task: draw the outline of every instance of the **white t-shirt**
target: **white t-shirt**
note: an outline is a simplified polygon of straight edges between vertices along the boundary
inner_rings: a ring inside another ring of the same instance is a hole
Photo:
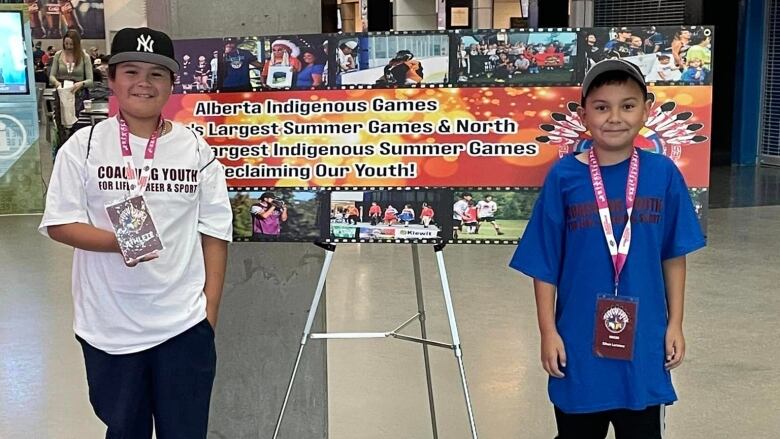
[[[453,207],[453,219],[456,220],[462,220],[462,219],[468,208],[468,203],[465,199],[461,199],[456,202]]]
[[[223,168],[206,142],[175,122],[171,132],[159,138],[150,181],[145,194],[147,204],[165,248],[157,259],[128,268],[119,253],[97,252],[75,249],[72,273],[72,291],[74,303],[74,331],[91,345],[110,354],[126,354],[149,349],[185,331],[205,318],[206,301],[204,293],[205,271],[201,241],[201,233],[229,242],[232,237],[232,215]],[[75,223],[91,224],[98,228],[113,231],[104,205],[124,197],[128,192],[119,188],[127,182],[121,175],[123,163],[119,140],[119,125],[115,116],[95,125],[88,159],[86,155],[90,127],[79,130],[59,150],[47,195],[45,212],[38,231],[48,236],[47,226]],[[147,140],[130,135],[130,143],[136,168],[140,171]]]
[[[490,201],[480,200],[477,205],[478,213],[478,218],[493,217],[497,209],[497,205],[494,201]]]
[[[646,79],[648,82],[665,80],[668,81],[677,81],[681,79],[681,73],[677,67],[672,63],[666,64],[662,64],[658,61],[656,61],[653,66],[651,72],[647,75]],[[661,74],[663,74],[663,78],[662,79]]]

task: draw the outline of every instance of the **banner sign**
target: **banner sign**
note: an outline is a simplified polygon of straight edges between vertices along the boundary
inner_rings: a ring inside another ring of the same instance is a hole
[[[472,31],[254,37],[175,41],[182,68],[165,114],[205,137],[224,166],[234,205],[236,240],[514,243],[519,239],[543,180],[551,165],[564,155],[589,149],[592,141],[576,111],[580,103],[580,82],[591,64],[608,57],[621,57],[637,64],[648,79],[652,107],[647,123],[634,143],[638,147],[671,157],[680,168],[704,220],[709,173],[712,89],[712,27],[608,28],[525,31],[476,30]]]

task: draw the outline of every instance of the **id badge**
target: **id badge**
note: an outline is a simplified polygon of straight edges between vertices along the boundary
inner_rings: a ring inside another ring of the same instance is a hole
[[[112,224],[123,256],[126,262],[132,262],[155,251],[159,251],[164,248],[158,232],[150,213],[146,201],[142,195],[138,195],[112,203],[106,204],[106,211]]]
[[[633,356],[637,318],[638,300],[632,297],[609,295],[600,295],[597,300],[593,350],[595,357],[631,361]]]

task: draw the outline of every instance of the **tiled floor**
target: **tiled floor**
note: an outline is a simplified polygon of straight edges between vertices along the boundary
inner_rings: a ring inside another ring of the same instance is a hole
[[[667,410],[668,438],[703,439],[748,437],[769,439],[780,437],[780,367],[777,363],[780,347],[777,342],[780,270],[777,265],[780,237],[780,206],[712,210],[709,225],[709,247],[689,258],[685,327],[688,345],[687,361],[672,374],[681,400]],[[546,379],[538,359],[539,343],[531,281],[505,267],[514,248],[499,247],[450,246],[445,250],[468,376],[481,438],[554,438],[554,421],[546,395]],[[334,342],[329,345],[330,438],[431,438],[420,347],[400,342],[382,340],[375,342]],[[408,249],[356,246],[340,249],[329,288],[328,317],[329,330],[389,330],[413,313],[415,305],[413,282],[399,275],[409,263]],[[440,438],[463,439],[470,437],[454,358],[450,352],[434,350],[432,355]],[[429,327],[432,339],[447,340],[449,335],[432,255],[423,252],[429,261],[423,265],[424,285],[428,289]],[[383,269],[355,270],[359,260],[371,260]]]
[[[690,439],[741,438],[778,438],[780,434],[780,345],[777,340],[780,307],[778,253],[780,246],[780,188],[777,169],[740,168],[714,171],[709,222],[709,247],[689,258],[685,327],[689,348],[686,363],[673,374],[681,401],[667,410],[668,437]],[[38,216],[0,217],[0,379],[0,439],[32,438],[77,439],[101,437],[103,430],[88,404],[81,353],[71,331],[72,308],[69,290],[71,250],[36,234]],[[531,282],[506,267],[513,247],[448,246],[445,255],[480,437],[491,439],[553,438],[555,425],[546,393],[546,377],[538,362],[538,338]],[[431,437],[420,345],[394,340],[330,341],[328,348],[330,438],[337,439],[422,439]],[[345,245],[338,250],[328,281],[327,310],[329,330],[383,331],[393,329],[416,311],[409,246]],[[440,439],[470,438],[457,368],[452,352],[430,348]],[[429,248],[421,248],[423,283],[427,298],[429,338],[448,341],[449,334],[435,261]],[[415,324],[406,333],[417,335]]]

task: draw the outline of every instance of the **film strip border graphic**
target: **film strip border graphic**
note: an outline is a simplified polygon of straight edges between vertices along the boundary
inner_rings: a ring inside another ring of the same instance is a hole
[[[329,195],[335,193],[377,191],[393,191],[397,192],[420,191],[436,191],[446,195],[450,195],[454,198],[445,202],[448,206],[452,205],[456,194],[467,192],[493,192],[497,194],[503,192],[538,191],[541,187],[529,186],[481,186],[459,187],[407,186],[349,186],[337,187],[327,186],[319,187],[301,186],[293,187],[271,186],[234,186],[227,189],[231,193],[262,192],[282,191],[297,192],[324,193]],[[488,238],[482,239],[454,239],[449,236],[432,238],[409,239],[405,238],[340,238],[328,236],[321,236],[317,239],[301,237],[268,238],[238,237],[234,236],[234,242],[273,242],[306,243],[316,241],[337,244],[341,243],[428,244],[432,245],[441,243],[475,245],[516,245],[519,241],[519,236],[509,239]],[[452,230],[440,229],[443,234],[451,235]],[[448,211],[440,214],[450,216],[450,212]],[[326,223],[330,228],[330,220]],[[329,197],[326,202],[332,202]]]
[[[441,233],[448,236],[429,238],[410,239],[404,238],[379,238],[375,237],[365,238],[353,238],[333,237],[324,232],[325,224],[330,229],[330,218],[323,224],[317,224],[320,228],[318,237],[296,237],[286,236],[282,238],[259,238],[244,236],[233,236],[233,242],[274,242],[303,243],[320,242],[336,244],[357,243],[386,244],[416,244],[431,245],[443,243],[462,245],[518,245],[521,235],[508,238],[486,237],[478,239],[471,237],[456,239],[452,238],[452,229],[442,228]],[[287,191],[294,192],[331,193],[362,191],[396,191],[400,192],[418,190],[450,192],[453,198],[445,203],[451,205],[455,195],[459,193],[472,192],[491,192],[498,194],[505,192],[528,192],[539,191],[541,187],[531,186],[519,186],[513,187],[501,186],[479,187],[406,187],[371,186],[336,187],[290,187],[268,186],[249,186],[247,187],[231,187],[227,190],[232,193],[247,192]],[[708,188],[690,187],[689,192],[693,199],[698,215],[701,208],[698,204],[705,203],[708,195]],[[699,218],[704,226],[708,220],[700,215]],[[325,204],[333,202],[328,197]],[[705,198],[697,200],[697,195]],[[443,215],[450,215],[448,210]],[[318,205],[318,210],[323,207]]]
[[[398,36],[448,36],[448,68],[446,82],[392,85],[363,84],[331,85],[312,87],[280,87],[255,89],[252,93],[276,92],[283,91],[360,90],[467,88],[499,88],[512,87],[516,88],[537,87],[579,87],[586,70],[587,57],[585,47],[581,47],[584,35],[593,30],[608,30],[620,27],[583,28],[535,28],[454,30],[426,31],[390,31],[376,32],[279,35],[263,36],[246,36],[237,38],[256,38],[260,40],[289,37],[307,37],[320,36],[326,40],[356,38],[372,38]],[[576,33],[575,39],[577,50],[568,69],[573,79],[566,81],[544,81],[546,80],[501,83],[491,82],[478,83],[462,82],[453,79],[457,74],[458,58],[456,54],[461,36],[503,33],[509,34],[524,33],[562,33],[563,32]],[[712,80],[703,83],[687,82],[680,80],[647,80],[648,86],[712,86]],[[659,26],[693,30],[699,28],[704,29],[705,34],[712,35],[714,27],[709,25]],[[207,91],[183,91],[176,94],[223,93],[219,90]],[[714,53],[711,57],[714,63]]]

